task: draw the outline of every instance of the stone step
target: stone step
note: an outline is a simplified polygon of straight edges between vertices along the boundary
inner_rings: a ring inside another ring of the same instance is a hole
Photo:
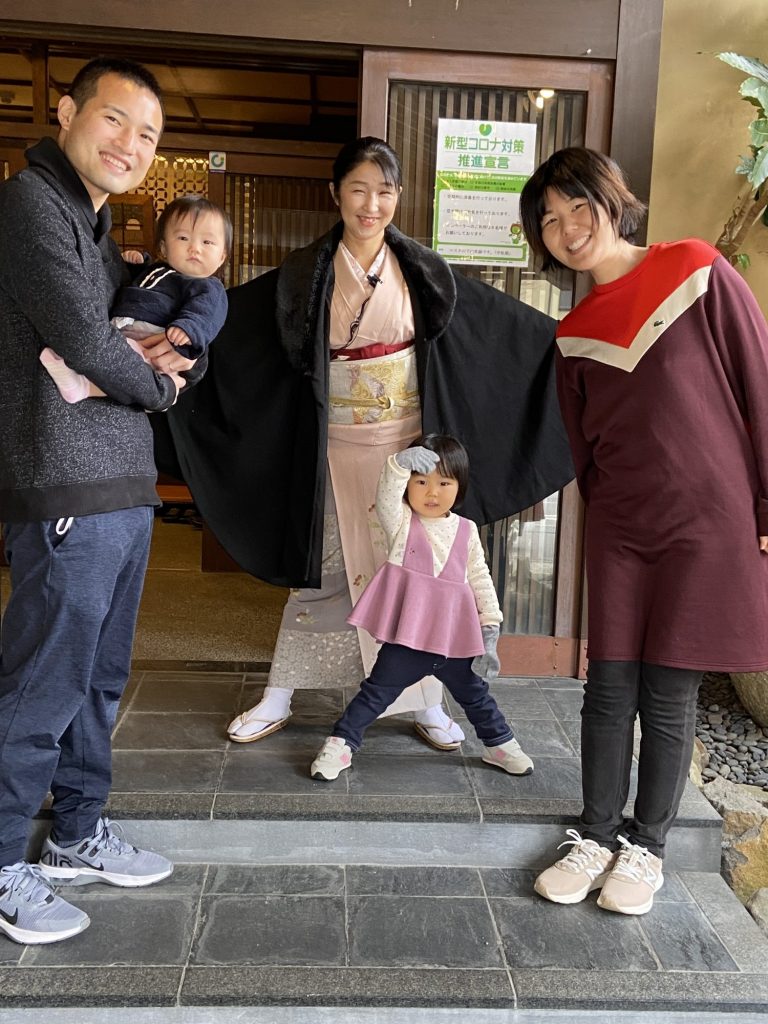
[[[114,778],[108,813],[117,819],[171,819],[232,822],[291,821],[330,822],[481,825],[502,824],[513,830],[504,833],[508,847],[518,844],[546,860],[580,811],[579,716],[582,693],[580,682],[568,679],[521,679],[496,681],[492,690],[536,765],[533,775],[517,779],[482,761],[482,747],[456,708],[452,710],[468,736],[457,752],[436,752],[415,734],[412,721],[401,717],[379,720],[368,732],[363,750],[355,756],[352,768],[330,784],[309,778],[309,765],[352,691],[297,691],[289,727],[258,743],[229,744],[225,729],[234,712],[257,701],[265,676],[257,673],[141,671],[134,675],[122,706],[114,741]],[[719,870],[720,818],[696,789],[688,785],[670,845],[679,867],[698,870]],[[472,832],[464,830],[461,843],[472,843]]]
[[[449,822],[302,820],[201,820],[123,819],[123,827],[133,844],[160,851],[177,863],[238,863],[256,865],[288,864],[303,865],[335,863],[341,859],[347,864],[486,866],[540,871],[556,858],[556,848],[566,837],[564,828],[573,826],[573,822]],[[720,872],[720,819],[703,821],[683,819],[674,826],[669,835],[666,863],[670,870]],[[48,824],[41,820],[31,847],[35,851]]]
[[[97,885],[67,888],[65,896],[89,911],[92,927],[68,942],[26,949],[0,938],[0,1024],[37,1024],[44,1006],[46,1024],[88,1024],[119,1007],[119,1024],[416,1024],[471,1024],[752,1024],[768,1003],[768,943],[719,876],[721,821],[708,802],[689,784],[668,843],[665,883],[650,914],[637,919],[603,912],[592,897],[576,907],[557,907],[532,894],[534,873],[550,863],[580,809],[578,738],[579,684],[571,680],[504,680],[493,689],[537,766],[533,776],[515,779],[480,761],[481,750],[473,736],[453,753],[437,753],[418,740],[408,719],[386,719],[373,726],[351,770],[329,785],[310,780],[307,767],[349,693],[297,693],[290,727],[259,744],[228,744],[224,728],[234,712],[253,703],[264,677],[246,673],[140,671],[131,680],[115,734],[115,772],[109,814],[121,820],[131,841],[163,851],[178,864],[173,878],[153,889],[129,892]],[[36,842],[47,826],[44,816],[37,822]]]
[[[359,1007],[348,1009],[341,1007],[243,1007],[120,1007],[119,1024],[765,1024],[765,1013],[729,1013],[725,1019],[722,1012],[668,1012],[611,1010],[607,1011],[541,1010],[448,1009],[416,1007],[381,1008]],[[46,1024],[104,1024],[104,1009],[73,1007],[65,1009],[46,1009]],[[0,1024],[40,1024],[40,1010],[0,1010]]]
[[[569,1024],[590,1013],[633,1012],[635,1024],[647,1013],[663,1014],[665,1023],[684,1010],[699,1022],[763,1012],[768,1002],[768,942],[717,874],[670,870],[650,913],[636,919],[599,910],[593,893],[583,904],[563,908],[532,894],[533,871],[509,867],[477,866],[349,864],[345,853],[332,861],[307,864],[239,863],[179,864],[172,878],[152,889],[127,891],[99,885],[65,889],[66,897],[90,913],[91,928],[65,943],[25,948],[0,940],[0,1005],[3,1009],[61,1007],[120,1008],[120,1023],[137,1020],[138,1007],[157,1008],[158,1020],[207,1021],[227,1020],[217,1008],[229,1006],[259,1022],[338,1021],[344,1017],[320,1015],[320,1006],[379,1008],[384,1016],[368,1015],[371,1021],[403,1021],[406,1008],[479,1010],[484,1024],[537,1019],[533,1011],[566,1010]],[[70,1024],[86,1022],[79,1011]]]

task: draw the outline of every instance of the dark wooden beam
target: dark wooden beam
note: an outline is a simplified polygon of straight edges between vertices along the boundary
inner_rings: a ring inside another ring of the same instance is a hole
[[[255,37],[204,36],[180,31],[171,33],[137,29],[130,50],[131,58],[147,63],[166,60],[169,53],[195,53],[195,66],[221,67],[224,62],[230,70],[282,71],[286,73],[303,72],[314,67],[326,77],[345,76],[357,66],[360,48],[343,44],[311,43],[293,39],[277,41]],[[47,40],[52,54],[90,59],[97,54],[126,54],[125,31],[92,25],[86,20],[81,24],[56,24],[3,19],[5,0],[0,0],[0,44],[5,48],[28,47],[31,39]]]
[[[215,134],[204,134],[197,132],[179,132],[171,130],[164,132],[159,151],[174,150],[185,152],[204,152],[221,150],[231,153],[284,157],[288,156],[303,159],[333,160],[338,153],[339,143],[322,141],[272,138],[248,138]],[[59,127],[49,124],[35,124],[0,121],[0,144],[15,143],[30,143],[44,136],[56,136]]]
[[[254,4],[252,0],[184,0],[182,17],[186,24],[195,26],[195,34],[206,35],[203,46],[210,49],[218,39],[226,52],[242,50],[247,40],[267,41],[289,53],[296,43],[317,47],[320,43],[341,46],[477,51],[487,53],[615,59],[618,0],[474,0],[415,0],[411,3],[362,3],[358,0],[336,0],[331,4],[308,0],[285,0],[271,4]],[[44,38],[81,36],[87,28],[94,37],[111,38],[125,49],[127,33],[152,33],[166,49],[183,38],[182,49],[201,45],[192,33],[180,31],[180,7],[167,4],[94,3],[90,0],[25,0],[22,13],[17,0],[0,0],[0,17],[16,20],[16,31],[28,36],[35,30],[45,32]]]
[[[616,67],[616,78],[610,153],[621,165],[628,175],[633,192],[647,203],[650,192],[663,8],[663,0],[621,0]],[[641,244],[645,241],[646,230],[644,225],[636,240]]]
[[[348,110],[353,116],[356,112],[357,106],[355,101],[335,100],[318,100],[315,85],[315,76],[310,74],[310,98],[284,96],[266,95],[256,93],[247,95],[243,94],[200,92],[196,90],[175,90],[163,89],[163,97],[167,99],[172,98],[200,100],[220,100],[225,99],[232,102],[242,102],[269,105],[300,106],[310,106],[313,111],[317,107],[344,110]]]
[[[32,93],[33,119],[37,122],[44,123],[48,122],[50,115],[48,79],[48,54],[47,43],[34,43],[28,56],[32,70]]]
[[[185,90],[179,69],[174,62],[169,61],[168,66],[180,90],[178,93],[171,94],[179,98],[183,98],[192,115],[193,119],[201,131],[207,131],[206,126],[201,116],[191,95]],[[164,96],[169,95],[164,92]]]

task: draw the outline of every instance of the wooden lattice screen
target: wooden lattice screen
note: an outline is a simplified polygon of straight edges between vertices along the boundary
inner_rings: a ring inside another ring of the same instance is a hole
[[[339,217],[332,201],[326,180],[307,178],[283,178],[256,175],[228,174],[226,181],[226,206],[233,220],[234,234],[233,253],[225,268],[225,281],[231,285],[243,283],[280,264],[290,251],[305,245],[329,230]]]
[[[391,81],[387,139],[400,155],[403,163],[404,189],[396,220],[402,231],[427,245],[431,245],[438,117],[537,123],[535,165],[561,147],[584,144],[586,93],[561,91],[540,110],[535,106],[527,89],[452,85]],[[559,515],[559,495],[552,495],[532,508],[483,529],[482,536],[503,611],[505,633],[550,634],[553,628],[555,591],[554,583]],[[557,317],[572,306],[574,274],[565,270],[550,281],[535,280],[531,270],[498,266],[459,266],[460,272],[482,280]]]

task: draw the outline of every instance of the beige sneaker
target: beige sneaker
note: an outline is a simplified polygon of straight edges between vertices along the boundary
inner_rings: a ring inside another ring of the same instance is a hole
[[[662,861],[643,847],[634,844],[620,835],[617,840],[627,848],[620,851],[615,864],[603,887],[597,902],[601,908],[629,915],[639,915],[647,913],[652,908],[654,895],[663,886]]]
[[[484,746],[483,762],[491,764],[501,768],[510,774],[523,776],[531,774],[534,769],[534,763],[522,749],[517,740],[514,738],[504,743],[493,747]]]
[[[583,901],[590,892],[601,887],[607,878],[617,858],[617,854],[599,845],[596,841],[582,838],[576,830],[570,829],[566,833],[572,838],[561,843],[558,848],[571,844],[571,850],[562,858],[538,876],[533,887],[538,894],[551,901],[562,904],[573,904]]]

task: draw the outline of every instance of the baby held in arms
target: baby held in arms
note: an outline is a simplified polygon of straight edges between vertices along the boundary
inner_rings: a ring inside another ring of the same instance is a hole
[[[203,197],[190,195],[173,200],[162,212],[157,225],[159,261],[146,265],[140,252],[124,253],[125,262],[140,264],[132,270],[133,281],[118,291],[112,310],[112,322],[122,333],[128,343],[144,358],[141,340],[163,334],[179,353],[192,360],[199,358],[223,326],[227,313],[227,298],[223,283],[214,276],[227,259],[232,243],[232,226],[228,213]],[[62,360],[51,347],[45,347],[39,357],[66,402],[75,403],[87,398],[107,397],[100,388]]]

